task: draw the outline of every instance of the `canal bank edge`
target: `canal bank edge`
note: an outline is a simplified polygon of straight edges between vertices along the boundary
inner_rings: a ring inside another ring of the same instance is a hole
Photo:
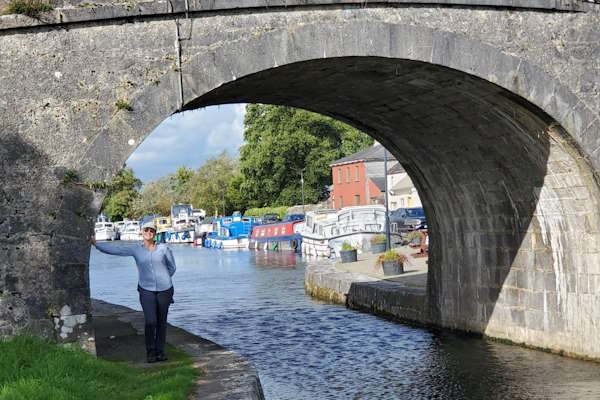
[[[343,305],[350,309],[369,313],[393,321],[407,323],[411,325],[439,329],[472,335],[508,345],[514,345],[534,350],[586,361],[600,362],[600,359],[546,347],[530,345],[524,342],[513,341],[483,333],[473,332],[466,332],[461,330],[441,327],[429,319],[426,289],[422,288],[407,287],[397,282],[376,279],[368,276],[339,270],[332,265],[312,265],[306,267],[304,284],[306,293],[317,299]]]
[[[351,309],[368,312],[391,320],[407,322],[418,325],[432,325],[428,315],[426,288],[407,287],[397,282],[391,282],[370,277],[363,274],[341,271],[331,265],[311,265],[306,267],[305,274],[305,291],[311,296],[321,300],[329,301],[346,306]]]
[[[264,395],[258,374],[252,362],[240,355],[215,343],[168,324],[167,343],[184,351],[192,358],[196,367],[202,369],[205,375],[198,380],[197,385],[193,393],[189,398],[193,400],[264,400]],[[92,298],[92,311],[93,317],[110,317],[129,324],[142,338],[144,334],[144,318],[143,313],[123,306],[113,304]]]

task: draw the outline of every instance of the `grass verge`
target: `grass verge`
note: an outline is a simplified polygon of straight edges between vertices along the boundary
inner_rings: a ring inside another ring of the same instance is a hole
[[[0,400],[29,400],[42,399],[63,400],[82,399],[91,400],[120,399],[167,400],[186,399],[193,389],[196,380],[200,374],[199,370],[193,367],[192,359],[185,353],[172,347],[168,348],[169,362],[146,365],[142,368],[126,362],[114,362],[97,359],[81,350],[65,348],[44,340],[27,336],[18,336],[9,341],[0,341]]]

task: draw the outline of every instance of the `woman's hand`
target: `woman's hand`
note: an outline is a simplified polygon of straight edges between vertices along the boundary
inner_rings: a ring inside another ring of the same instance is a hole
[[[91,236],[91,244],[95,246],[96,246],[96,241],[94,236]]]

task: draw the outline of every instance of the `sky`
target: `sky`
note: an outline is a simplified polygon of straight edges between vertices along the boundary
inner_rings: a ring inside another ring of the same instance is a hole
[[[127,160],[126,165],[132,168],[135,175],[145,183],[155,180],[170,173],[175,172],[178,167],[185,166],[194,170],[201,166],[207,159],[218,156],[224,149],[230,156],[238,156],[240,147],[243,143],[243,122],[245,111],[245,104],[234,104],[208,107],[176,114],[163,121],[146,139]]]

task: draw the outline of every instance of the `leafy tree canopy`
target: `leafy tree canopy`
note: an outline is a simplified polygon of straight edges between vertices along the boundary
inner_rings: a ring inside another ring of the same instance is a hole
[[[253,207],[300,204],[301,200],[301,191],[300,172],[303,171],[305,185],[304,189],[305,203],[315,203],[327,197],[327,186],[331,184],[331,162],[372,145],[373,139],[358,130],[331,118],[304,110],[281,106],[253,104],[246,107],[244,138],[246,142],[240,149],[240,170],[243,176],[239,191],[246,196],[246,205]]]
[[[142,184],[141,180],[135,177],[131,168],[126,168],[121,170],[113,180],[109,186],[108,192],[103,204],[103,208],[113,221],[118,221],[133,214],[133,205]]]
[[[228,214],[235,210],[243,210],[244,206],[243,196],[239,192],[239,187],[241,183],[237,165],[237,160],[227,155],[224,151],[217,157],[209,159],[199,168],[189,181],[187,186],[186,199],[196,207],[204,209],[209,216],[214,213],[223,214],[223,205],[225,202],[225,213]]]

